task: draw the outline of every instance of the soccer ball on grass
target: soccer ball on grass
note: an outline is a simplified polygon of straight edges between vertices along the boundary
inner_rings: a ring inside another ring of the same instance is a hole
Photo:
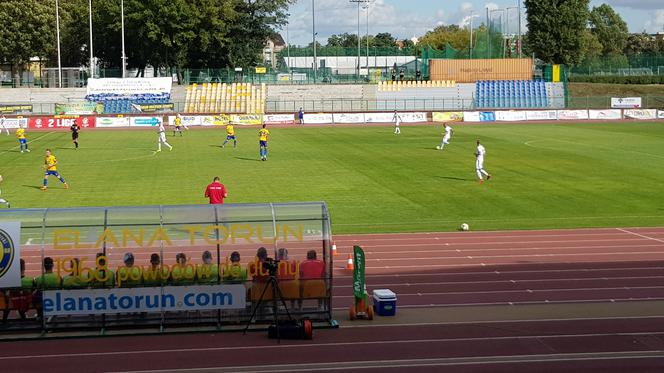
[[[441,148],[439,144],[437,147],[436,145],[436,149],[438,150],[441,150]]]
[[[465,223],[464,223],[460,225],[460,230],[463,231],[468,231],[469,229],[469,225]]]

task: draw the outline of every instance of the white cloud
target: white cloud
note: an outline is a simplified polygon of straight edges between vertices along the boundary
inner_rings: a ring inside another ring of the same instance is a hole
[[[469,2],[463,2],[460,6],[460,11],[463,12],[468,12],[472,10],[473,8],[473,4]]]
[[[664,2],[661,0],[604,0],[603,2],[613,6],[624,7],[635,9],[660,9],[664,7]]]
[[[651,12],[651,16],[650,20],[646,21],[644,25],[646,31],[653,33],[664,31],[664,9],[658,9],[652,13]]]

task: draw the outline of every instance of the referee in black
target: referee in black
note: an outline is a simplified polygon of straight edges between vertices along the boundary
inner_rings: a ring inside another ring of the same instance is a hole
[[[75,146],[75,149],[78,149],[79,146],[78,141],[79,134],[80,128],[78,125],[79,124],[74,123],[70,128],[70,130],[72,134],[72,140]]]

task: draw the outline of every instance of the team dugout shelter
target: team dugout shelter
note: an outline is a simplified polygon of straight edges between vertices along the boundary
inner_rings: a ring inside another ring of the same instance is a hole
[[[287,319],[286,307],[295,320],[309,319],[316,325],[335,325],[331,312],[332,269],[330,216],[325,202],[292,203],[70,208],[62,209],[9,209],[0,214],[0,232],[3,237],[2,262],[11,264],[0,278],[0,309],[3,319],[0,335],[34,331],[38,333],[79,330],[94,333],[144,328],[148,331],[172,331],[185,327],[220,329],[244,328],[254,310],[256,315],[251,324],[260,327],[273,322],[275,311],[280,319]],[[269,285],[270,274],[275,276],[284,301],[274,307],[273,294],[279,293]]]

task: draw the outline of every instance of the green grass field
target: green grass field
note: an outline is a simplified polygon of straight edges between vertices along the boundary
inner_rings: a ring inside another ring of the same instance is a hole
[[[444,152],[435,149],[441,138],[441,126],[403,127],[401,136],[393,135],[391,127],[330,128],[272,128],[269,161],[258,161],[257,128],[238,128],[239,149],[218,147],[225,137],[223,129],[200,129],[188,131],[183,138],[167,136],[175,150],[153,154],[156,147],[156,131],[84,131],[81,135],[81,149],[74,150],[67,132],[28,132],[32,153],[19,154],[15,137],[0,136],[0,172],[5,177],[1,194],[15,207],[54,207],[207,203],[202,193],[215,174],[220,176],[230,192],[228,203],[307,201],[326,201],[331,209],[334,233],[350,233],[454,230],[464,221],[474,230],[664,225],[664,123],[595,124],[487,125],[456,125],[451,144]],[[55,179],[50,178],[48,192],[39,191],[43,173],[43,152],[49,146],[58,158],[61,173],[72,186],[68,191]],[[485,167],[495,178],[481,186],[474,173],[474,145],[479,137],[487,149]]]

